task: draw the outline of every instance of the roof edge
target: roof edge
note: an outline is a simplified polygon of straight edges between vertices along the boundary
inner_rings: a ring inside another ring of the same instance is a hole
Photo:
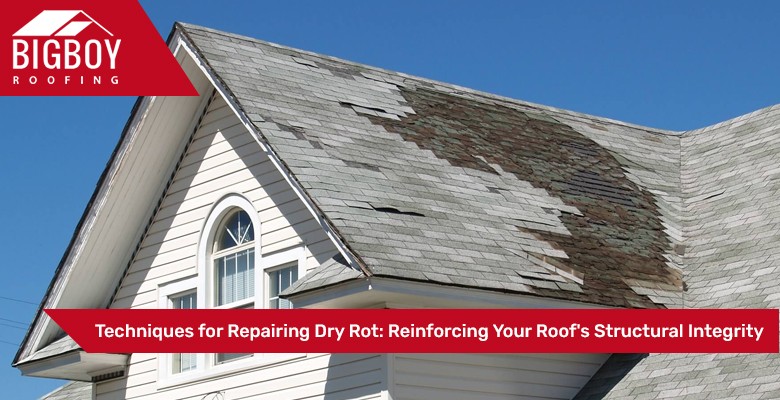
[[[48,286],[36,312],[35,316],[30,324],[24,337],[13,359],[12,366],[16,365],[29,344],[34,327],[39,324],[43,315],[43,309],[50,296],[55,285],[63,271],[66,262],[69,258],[85,224],[93,208],[96,204],[99,194],[106,183],[112,166],[119,158],[120,152],[127,137],[128,133],[145,97],[139,96],[132,107],[119,139],[107,162],[105,167],[96,184],[95,189],[90,198],[79,220],[63,255]]]
[[[759,119],[774,111],[780,111],[780,103],[778,103],[744,114],[710,125],[700,128],[683,131],[681,133],[681,137],[687,137],[691,135],[701,134],[726,127],[739,122],[746,123],[756,119]]]
[[[360,271],[367,276],[372,276],[372,272],[364,262],[313,199],[274,148],[270,144],[265,136],[249,117],[237,97],[209,63],[195,43],[187,33],[187,26],[201,28],[194,25],[185,24],[180,22],[175,22],[169,40],[173,40],[178,32],[185,45],[185,50],[191,52],[194,58],[200,65],[207,77],[211,80],[217,91],[222,95],[244,125],[255,138],[272,162],[282,174],[285,179],[307,208],[325,231],[327,235],[353,268]]]

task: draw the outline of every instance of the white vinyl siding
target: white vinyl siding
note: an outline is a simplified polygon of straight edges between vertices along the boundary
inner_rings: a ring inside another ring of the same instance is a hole
[[[282,399],[286,400],[307,399],[321,400],[352,399],[381,399],[386,385],[386,356],[373,354],[313,354],[290,361],[213,379],[197,381],[187,384],[158,390],[147,382],[156,376],[155,369],[157,364],[152,355],[140,354],[133,356],[133,361],[128,370],[128,378],[96,384],[96,400],[138,399],[151,400],[202,400],[203,396],[214,391],[224,391],[226,399],[232,400],[257,399]]]
[[[571,399],[600,367],[609,355],[595,354],[392,354],[393,375],[394,379],[390,386],[390,394],[394,400],[439,399],[456,400],[475,399],[498,400],[539,399]]]
[[[212,103],[183,159],[135,258],[121,284],[112,304],[112,308],[158,308],[158,286],[197,275],[197,250],[202,228],[213,206],[227,193],[239,193],[252,202],[261,223],[255,239],[261,241],[262,253],[253,256],[271,258],[291,249],[301,249],[303,265],[300,276],[334,255],[337,250],[294,192],[222,99],[217,99]],[[159,381],[157,354],[132,354],[126,378],[96,384],[97,399],[200,399],[207,393],[219,390],[227,391],[229,399],[272,398],[322,398],[325,392],[339,393],[338,398],[376,398],[386,384],[386,370],[381,371],[384,358],[376,355],[300,355],[293,360],[260,362],[244,369],[181,384],[167,386]],[[260,284],[270,286],[270,282],[254,282],[255,291]],[[283,262],[279,267],[289,266]]]

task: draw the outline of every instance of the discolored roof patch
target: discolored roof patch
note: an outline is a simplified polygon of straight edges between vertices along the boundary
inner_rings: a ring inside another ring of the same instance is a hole
[[[480,103],[450,94],[419,87],[415,90],[401,89],[402,95],[416,113],[398,120],[368,116],[373,123],[378,124],[457,166],[494,173],[493,165],[563,200],[564,204],[574,207],[582,214],[562,213],[558,216],[568,230],[566,234],[528,227],[517,227],[522,231],[534,234],[566,253],[567,258],[552,258],[550,262],[562,265],[582,274],[584,280],[582,298],[593,302],[631,307],[654,307],[653,302],[635,292],[625,283],[624,279],[639,279],[682,288],[681,273],[666,266],[663,255],[670,250],[670,241],[664,232],[653,195],[628,179],[617,159],[602,146],[568,126],[553,119],[523,112],[503,105]],[[545,255],[529,252],[533,256],[541,258]]]

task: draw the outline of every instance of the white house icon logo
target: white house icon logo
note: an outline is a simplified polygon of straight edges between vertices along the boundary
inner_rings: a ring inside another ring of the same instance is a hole
[[[85,85],[98,86],[107,83],[115,85],[119,83],[119,76],[116,72],[118,52],[122,40],[118,38],[83,10],[44,10],[13,34],[12,41],[13,70],[20,72],[13,76],[13,84],[34,86],[39,84]]]
[[[52,36],[61,37],[75,37],[93,23],[113,38],[113,34],[82,10],[44,10],[15,33],[13,37],[48,37]],[[78,16],[88,19],[86,20],[73,20]]]

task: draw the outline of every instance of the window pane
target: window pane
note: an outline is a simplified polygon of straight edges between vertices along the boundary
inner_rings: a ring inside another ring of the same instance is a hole
[[[269,275],[269,298],[277,297],[280,291],[279,287],[280,285],[280,280],[279,271],[272,271]]]
[[[224,257],[215,260],[215,264],[216,269],[215,274],[215,283],[217,294],[217,305],[224,304],[227,282],[226,278],[225,259]]]
[[[255,295],[254,291],[255,271],[254,267],[255,265],[255,258],[254,249],[248,249],[247,251],[248,257],[248,261],[249,265],[247,271],[248,275],[247,280],[247,287],[246,289],[247,293],[247,297],[251,297]]]
[[[220,364],[247,357],[253,355],[250,353],[217,353],[216,356],[216,364]]]
[[[196,293],[192,293],[183,295],[171,298],[172,304],[172,308],[177,309],[189,309],[196,308],[196,304],[197,298]]]
[[[237,254],[237,258],[236,289],[236,294],[235,292],[236,299],[243,299],[247,297],[247,289],[248,281],[247,283],[248,256],[247,252],[241,252]]]
[[[171,374],[176,374],[196,369],[197,367],[196,354],[192,353],[176,353],[178,354],[172,354]],[[191,292],[183,295],[175,296],[170,298],[172,304],[172,308],[177,309],[191,309],[196,308],[197,300],[197,292]]]
[[[249,215],[243,211],[238,212],[238,231],[240,235],[240,242],[241,244],[250,242],[254,240],[254,232]]]
[[[239,252],[221,257],[215,260],[215,270],[217,293],[216,302],[218,306],[249,298],[254,296],[254,249],[250,248]]]
[[[225,257],[225,286],[226,286],[224,299],[225,299],[223,304],[235,301],[236,297],[235,295],[236,283],[236,258],[235,254]]]
[[[248,214],[242,210],[234,213],[227,218],[218,231],[217,240],[213,251],[219,251],[254,241],[254,229],[252,225],[251,220]]]
[[[298,279],[298,269],[296,265],[276,270],[269,272],[269,307],[272,308],[287,309],[292,308],[292,304],[288,300],[279,298],[278,295]]]

